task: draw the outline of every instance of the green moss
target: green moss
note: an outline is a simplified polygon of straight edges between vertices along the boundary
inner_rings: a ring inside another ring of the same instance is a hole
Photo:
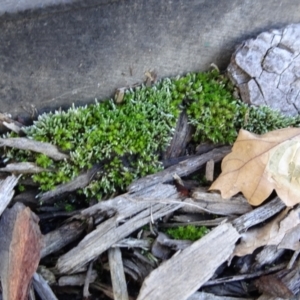
[[[188,225],[186,226],[179,226],[175,228],[171,228],[166,231],[168,235],[172,237],[173,239],[182,240],[189,240],[193,241],[197,240],[201,238],[209,232],[208,228],[204,226],[200,226],[200,227],[192,225]]]
[[[57,162],[43,155],[20,150],[6,149],[5,156],[11,160],[36,162],[40,166],[52,171],[43,172],[32,176],[33,180],[38,183],[42,191],[49,191],[59,184],[68,182],[95,164],[101,164],[102,168],[89,185],[81,191],[88,197],[105,198],[114,193],[123,191],[133,180],[155,172],[161,169],[159,158],[171,140],[178,117],[182,109],[186,109],[190,123],[195,126],[194,142],[211,141],[215,143],[232,144],[236,138],[239,129],[244,128],[258,134],[272,130],[289,126],[300,126],[299,117],[289,118],[266,107],[250,107],[233,97],[233,88],[228,79],[214,70],[206,73],[190,73],[181,77],[163,79],[151,87],[140,86],[134,89],[128,89],[125,93],[122,103],[117,105],[111,99],[83,107],[73,107],[66,111],[59,111],[41,115],[33,125],[24,129],[28,137],[39,141],[52,143],[70,155],[70,160]]]
[[[43,172],[32,176],[33,180],[39,184],[42,191],[52,190],[56,185],[67,182],[75,178],[79,173],[88,169],[98,162],[102,165],[102,169],[93,180],[83,191],[87,197],[96,197],[100,199],[118,191],[122,191],[135,179],[160,170],[159,156],[168,144],[172,136],[180,112],[179,103],[171,97],[172,83],[170,79],[164,79],[153,87],[140,87],[126,91],[122,104],[116,105],[112,100],[108,100],[88,106],[75,108],[74,106],[67,111],[59,111],[41,115],[33,125],[24,129],[27,137],[39,141],[51,143],[70,154],[70,159],[66,161],[55,162],[44,155],[31,153],[24,151],[10,150],[5,154],[12,159],[20,161],[24,160],[36,162],[39,166],[53,170],[52,172]]]

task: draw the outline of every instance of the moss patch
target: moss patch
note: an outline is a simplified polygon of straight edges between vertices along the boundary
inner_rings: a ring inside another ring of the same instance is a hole
[[[286,117],[266,107],[250,107],[233,97],[233,87],[225,76],[219,74],[217,70],[203,73],[190,73],[185,76],[164,79],[151,87],[143,86],[126,90],[121,104],[115,104],[113,100],[102,101],[85,107],[73,107],[66,111],[59,111],[41,115],[33,125],[24,129],[28,138],[51,143],[70,154],[70,159],[66,161],[56,162],[44,155],[36,154],[26,151],[6,150],[5,156],[15,161],[31,161],[51,171],[33,175],[33,180],[39,184],[42,191],[49,191],[59,184],[68,182],[97,163],[102,164],[102,169],[88,186],[82,192],[89,198],[94,197],[101,199],[110,195],[115,192],[121,192],[135,179],[155,172],[161,169],[161,165],[159,161],[160,154],[165,150],[171,139],[181,110],[186,109],[191,124],[195,126],[194,142],[211,141],[215,143],[233,144],[240,128],[244,128],[256,133],[262,133],[272,130],[289,126],[299,126],[299,117],[291,118]]]

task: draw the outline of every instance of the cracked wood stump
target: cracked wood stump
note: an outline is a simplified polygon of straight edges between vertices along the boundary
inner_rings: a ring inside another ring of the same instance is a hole
[[[294,116],[298,114],[300,110],[300,28],[300,24],[292,24],[278,30],[273,30],[259,34],[255,39],[249,39],[239,46],[233,55],[227,70],[229,76],[233,82],[239,89],[242,100],[247,103],[259,106],[266,105],[274,109],[280,110],[283,114]]]

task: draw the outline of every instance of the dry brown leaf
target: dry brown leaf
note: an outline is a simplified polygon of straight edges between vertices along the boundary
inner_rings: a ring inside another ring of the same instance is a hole
[[[300,202],[300,128],[285,128],[279,130],[273,131],[260,136],[249,132],[245,130],[240,130],[238,137],[232,148],[232,152],[225,157],[222,162],[222,173],[212,185],[209,190],[220,190],[223,198],[229,198],[239,192],[242,192],[251,205],[260,205],[272,192],[275,189],[278,195],[287,206],[292,206]]]
[[[233,256],[242,256],[253,253],[254,250],[262,246],[269,245],[275,245],[281,248],[289,249],[293,250],[298,249],[300,243],[299,241],[300,235],[299,230],[296,238],[295,228],[296,230],[300,223],[300,206],[295,209],[291,210],[287,208],[283,211],[274,219],[262,227],[250,229],[246,233],[241,234],[241,238],[240,242],[236,247],[234,251]],[[287,243],[287,239],[293,237],[293,241],[291,243]]]

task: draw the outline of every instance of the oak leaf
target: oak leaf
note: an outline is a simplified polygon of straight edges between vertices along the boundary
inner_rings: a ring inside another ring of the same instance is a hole
[[[241,191],[251,205],[258,205],[268,198],[272,191],[276,190],[277,194],[287,206],[292,206],[300,202],[300,128],[284,128],[261,135],[257,135],[241,129],[237,139],[232,148],[232,152],[225,157],[222,162],[222,172],[215,182],[211,185],[210,190],[220,190],[223,198],[229,198]]]

